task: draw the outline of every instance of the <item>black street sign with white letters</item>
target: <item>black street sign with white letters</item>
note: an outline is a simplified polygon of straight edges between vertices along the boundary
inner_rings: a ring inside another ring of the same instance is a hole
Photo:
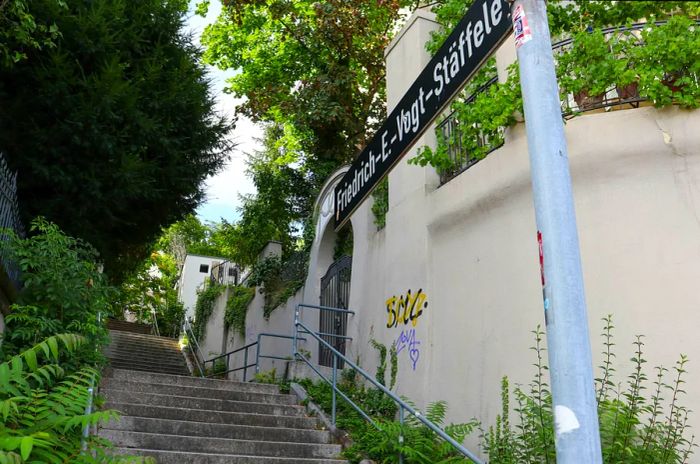
[[[395,165],[500,44],[512,29],[508,0],[476,0],[442,46],[401,99],[382,126],[351,166],[335,189],[334,196],[336,229],[342,227],[354,211],[370,193],[375,186]]]

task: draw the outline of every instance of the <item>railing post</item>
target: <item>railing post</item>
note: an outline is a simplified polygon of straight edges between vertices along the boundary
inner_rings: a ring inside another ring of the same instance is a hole
[[[401,430],[398,438],[398,442],[400,447],[403,446],[404,440],[403,432],[404,418],[404,409],[402,405],[399,405],[399,421],[401,428]],[[398,455],[399,463],[400,464],[404,463],[403,462],[403,456],[400,450],[399,453],[399,457]]]
[[[259,362],[260,358],[261,344],[261,335],[258,335],[257,343],[256,348],[256,352],[255,371],[256,375],[259,373],[260,369]]]
[[[246,348],[244,350],[244,358],[243,377],[243,382],[247,382],[247,376],[248,356],[248,347],[246,344]]]
[[[300,307],[297,305],[295,309],[294,322],[293,333],[292,354],[292,358],[296,360],[296,355],[298,351],[298,325],[299,319]]]
[[[331,422],[335,427],[336,421],[336,399],[337,377],[337,357],[334,352],[333,357],[332,380],[332,413]]]
[[[85,415],[91,414],[92,410],[94,388],[91,385],[88,389],[89,398],[88,396],[88,402],[85,409]],[[81,447],[82,451],[86,451],[87,447],[87,441],[89,434],[89,429],[90,425],[88,424],[83,428],[82,439]]]

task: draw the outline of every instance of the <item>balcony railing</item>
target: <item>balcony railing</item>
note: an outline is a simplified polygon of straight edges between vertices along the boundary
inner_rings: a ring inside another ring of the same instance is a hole
[[[562,115],[566,120],[584,112],[639,107],[646,99],[640,96],[637,90],[637,84],[633,83],[623,88],[612,85],[601,95],[591,96],[580,93],[576,96],[571,92],[562,92],[561,99]],[[454,111],[438,124],[436,131],[439,144],[444,144],[451,163],[451,168],[439,171],[441,185],[446,183],[484,158],[484,153],[477,157],[466,149],[460,130],[459,115]],[[640,39],[633,44],[639,46],[643,45],[640,34],[634,33],[649,26],[649,23],[638,23],[628,26],[612,27],[601,30],[607,39],[617,34],[636,35]],[[478,147],[487,147],[486,154],[490,153],[503,145],[503,138],[499,136],[496,144],[482,133],[477,136],[476,142]],[[555,58],[569,49],[573,43],[573,39],[570,38],[554,43],[552,47]],[[490,81],[478,89],[465,100],[466,104],[472,102],[481,94],[497,82],[497,77],[493,77]],[[658,21],[655,25],[662,25],[666,21]],[[502,127],[500,136],[506,128]],[[700,25],[700,20],[696,20],[696,24]],[[695,76],[696,81],[700,76]]]
[[[210,282],[213,284],[226,285],[230,284],[235,285],[239,284],[240,276],[240,269],[237,264],[231,262],[227,260],[212,266],[210,274]]]
[[[436,130],[438,138],[438,143],[444,143],[451,163],[451,168],[438,171],[441,184],[444,184],[478,162],[484,156],[478,157],[475,156],[464,147],[460,131],[460,122],[457,114],[454,110],[443,121],[439,123]],[[503,145],[502,140],[495,142],[481,132],[476,140],[479,147],[487,147],[487,154]],[[473,102],[477,96],[484,92],[498,81],[498,77],[494,76],[488,82],[478,89],[464,101],[467,104]]]

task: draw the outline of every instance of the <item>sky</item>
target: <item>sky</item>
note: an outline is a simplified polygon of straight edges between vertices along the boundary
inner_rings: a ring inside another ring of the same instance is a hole
[[[255,188],[250,179],[245,176],[246,163],[246,153],[250,153],[260,146],[257,140],[262,134],[262,130],[248,119],[239,115],[236,127],[230,137],[236,145],[227,164],[221,172],[214,176],[209,177],[206,181],[206,199],[196,212],[200,220],[218,222],[223,218],[230,222],[236,220],[240,215],[237,209],[241,205],[240,194],[255,193]],[[226,78],[236,75],[234,71],[221,71],[212,67],[207,67],[217,102],[217,110],[231,118],[235,115],[235,107],[241,100],[223,92]],[[190,14],[187,24],[188,29],[193,32],[197,41],[206,25],[215,21],[221,10],[220,0],[212,0],[206,19],[192,13],[198,0],[190,0]]]

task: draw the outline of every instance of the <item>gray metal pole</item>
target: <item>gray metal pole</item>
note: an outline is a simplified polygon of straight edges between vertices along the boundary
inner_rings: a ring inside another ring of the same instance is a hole
[[[566,142],[546,11],[545,0],[516,0],[513,5],[513,17],[524,107],[540,253],[549,363],[555,424],[556,455],[558,464],[602,464],[599,429],[583,281]]]

